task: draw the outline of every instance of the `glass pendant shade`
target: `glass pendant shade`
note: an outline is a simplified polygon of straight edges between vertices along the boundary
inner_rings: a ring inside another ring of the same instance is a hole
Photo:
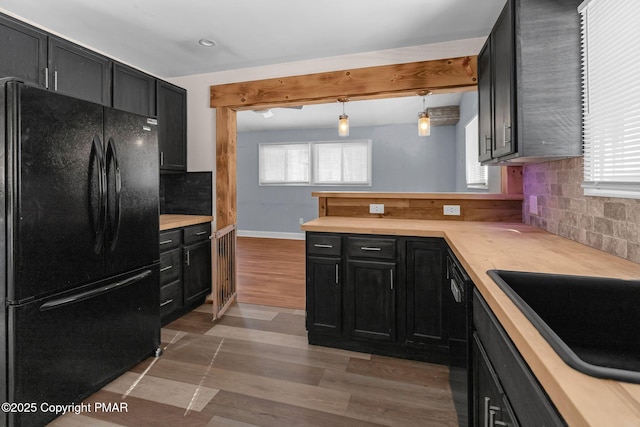
[[[419,119],[418,122],[418,135],[421,136],[429,136],[430,134],[430,119],[429,115],[425,112],[422,112],[418,114]]]
[[[339,124],[338,128],[339,132],[339,136],[343,137],[348,136],[349,136],[349,120],[347,114],[343,114],[339,116]]]

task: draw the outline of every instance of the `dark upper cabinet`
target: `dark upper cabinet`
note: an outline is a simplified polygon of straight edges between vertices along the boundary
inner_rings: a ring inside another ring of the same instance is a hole
[[[512,110],[515,106],[514,96],[515,92],[513,87],[514,77],[513,55],[514,49],[514,35],[512,5],[507,2],[491,34],[491,49],[493,57],[493,88],[494,134],[492,140],[492,157],[501,157],[513,153],[515,149],[515,144],[512,137],[513,125],[512,120],[515,115]]]
[[[109,106],[111,105],[111,69],[112,63],[110,59],[62,39],[49,35],[49,89],[70,96]]]
[[[146,116],[156,116],[156,79],[149,75],[120,63],[114,63],[113,68],[113,107],[119,109]]]
[[[479,122],[479,160],[485,164],[513,162],[545,161],[582,155],[581,140],[581,82],[580,55],[580,22],[577,10],[580,0],[508,0],[478,58]],[[489,151],[489,136],[492,142]]]
[[[479,161],[484,162],[492,159],[493,129],[493,116],[491,113],[493,109],[492,81],[491,66],[492,61],[491,56],[491,37],[490,35],[478,56],[478,90],[479,116],[479,133],[478,137],[479,147]]]
[[[0,14],[0,51],[2,56],[0,60],[0,77],[15,77],[27,83],[32,83],[42,87],[46,87],[47,48],[47,34],[44,32]]]
[[[163,81],[157,81],[157,106],[158,128],[158,140],[160,155],[160,170],[163,172],[186,172],[186,90]]]
[[[446,309],[449,301],[445,278],[445,270],[444,251],[440,239],[422,239],[406,241],[406,299],[407,303],[406,312],[406,340],[411,343],[417,343],[448,347],[448,318]]]

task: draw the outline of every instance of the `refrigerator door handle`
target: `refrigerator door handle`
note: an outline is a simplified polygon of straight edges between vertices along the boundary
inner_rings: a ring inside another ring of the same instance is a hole
[[[114,282],[98,288],[78,293],[67,297],[61,298],[44,303],[39,307],[40,311],[46,311],[62,307],[89,299],[113,290],[117,288],[122,288],[131,285],[148,277],[152,274],[152,270],[145,270],[145,271],[120,281]]]
[[[106,170],[104,160],[102,144],[101,144],[99,135],[95,135],[93,139],[91,155],[96,157],[99,167],[99,176],[98,180],[99,188],[99,200],[97,224],[95,230],[95,241],[94,250],[96,254],[100,254],[102,250],[105,235],[107,211],[106,200],[107,195],[106,188]]]
[[[115,145],[113,138],[109,138],[106,153],[106,169],[108,172],[110,162],[113,162],[115,185],[115,212],[112,221],[113,226],[112,227],[110,239],[110,251],[112,252],[116,249],[121,221],[121,192],[122,188],[121,181],[121,174],[118,162],[118,158]]]

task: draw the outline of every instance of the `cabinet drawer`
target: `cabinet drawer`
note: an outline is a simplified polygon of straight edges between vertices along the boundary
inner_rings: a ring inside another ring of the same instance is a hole
[[[175,281],[161,287],[160,292],[160,314],[163,318],[178,309],[182,306],[182,285],[180,280]]]
[[[184,244],[188,244],[193,242],[202,240],[209,239],[211,235],[211,223],[205,223],[184,228]]]
[[[394,260],[396,256],[396,240],[392,238],[380,238],[358,237],[348,237],[347,242],[347,253],[349,258],[370,258]]]
[[[315,234],[306,236],[307,253],[319,255],[341,255],[341,236],[329,235]]]
[[[182,250],[179,248],[170,251],[164,252],[160,254],[160,281],[161,285],[167,284],[181,278],[182,272]]]
[[[181,228],[176,230],[164,231],[160,233],[159,243],[160,247],[160,252],[161,252],[179,247],[182,243],[182,232]]]

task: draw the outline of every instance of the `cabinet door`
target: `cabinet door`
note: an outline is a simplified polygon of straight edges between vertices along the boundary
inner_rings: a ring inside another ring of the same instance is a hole
[[[473,377],[474,426],[481,427],[510,426],[518,426],[516,419],[500,385],[496,374],[493,369],[478,337],[475,334],[473,345]]]
[[[0,78],[7,77],[15,77],[25,82],[35,84],[42,87],[46,87],[47,47],[47,35],[38,29],[28,26],[7,17],[0,16],[0,50],[2,57],[0,61]]]
[[[495,26],[491,36],[492,44],[493,71],[494,117],[493,158],[498,158],[516,152],[514,121],[515,117],[513,110],[515,106],[514,97],[514,83],[515,78],[514,65],[514,30],[512,6],[509,0],[506,5]]]
[[[156,116],[156,79],[144,73],[121,64],[115,63],[113,70],[113,107],[119,109],[145,116]]]
[[[369,340],[386,341],[395,341],[395,297],[396,263],[387,262],[356,260],[348,260],[348,270],[345,307],[345,316],[347,331],[350,336]]]
[[[407,341],[448,347],[448,332],[446,310],[449,299],[445,299],[445,267],[442,247],[438,241],[418,240],[407,242],[406,280],[407,304]]]
[[[49,88],[60,93],[108,106],[111,104],[111,61],[107,58],[69,42],[55,37],[49,36]]]
[[[160,171],[186,171],[186,90],[162,81],[157,81],[157,88],[158,139],[160,155]]]
[[[185,306],[192,305],[204,298],[207,294],[211,292],[212,277],[211,266],[211,241],[207,239],[197,243],[184,247],[184,267],[183,271],[184,303]]]
[[[492,159],[493,124],[492,78],[491,55],[491,35],[489,38],[480,52],[478,56],[478,117],[479,133],[478,137],[479,147],[479,161],[484,162]]]
[[[342,264],[340,258],[332,258],[308,256],[306,263],[306,294],[307,330],[311,332],[327,333],[337,335],[342,333],[342,299],[341,295],[342,291],[341,281],[342,273]]]

